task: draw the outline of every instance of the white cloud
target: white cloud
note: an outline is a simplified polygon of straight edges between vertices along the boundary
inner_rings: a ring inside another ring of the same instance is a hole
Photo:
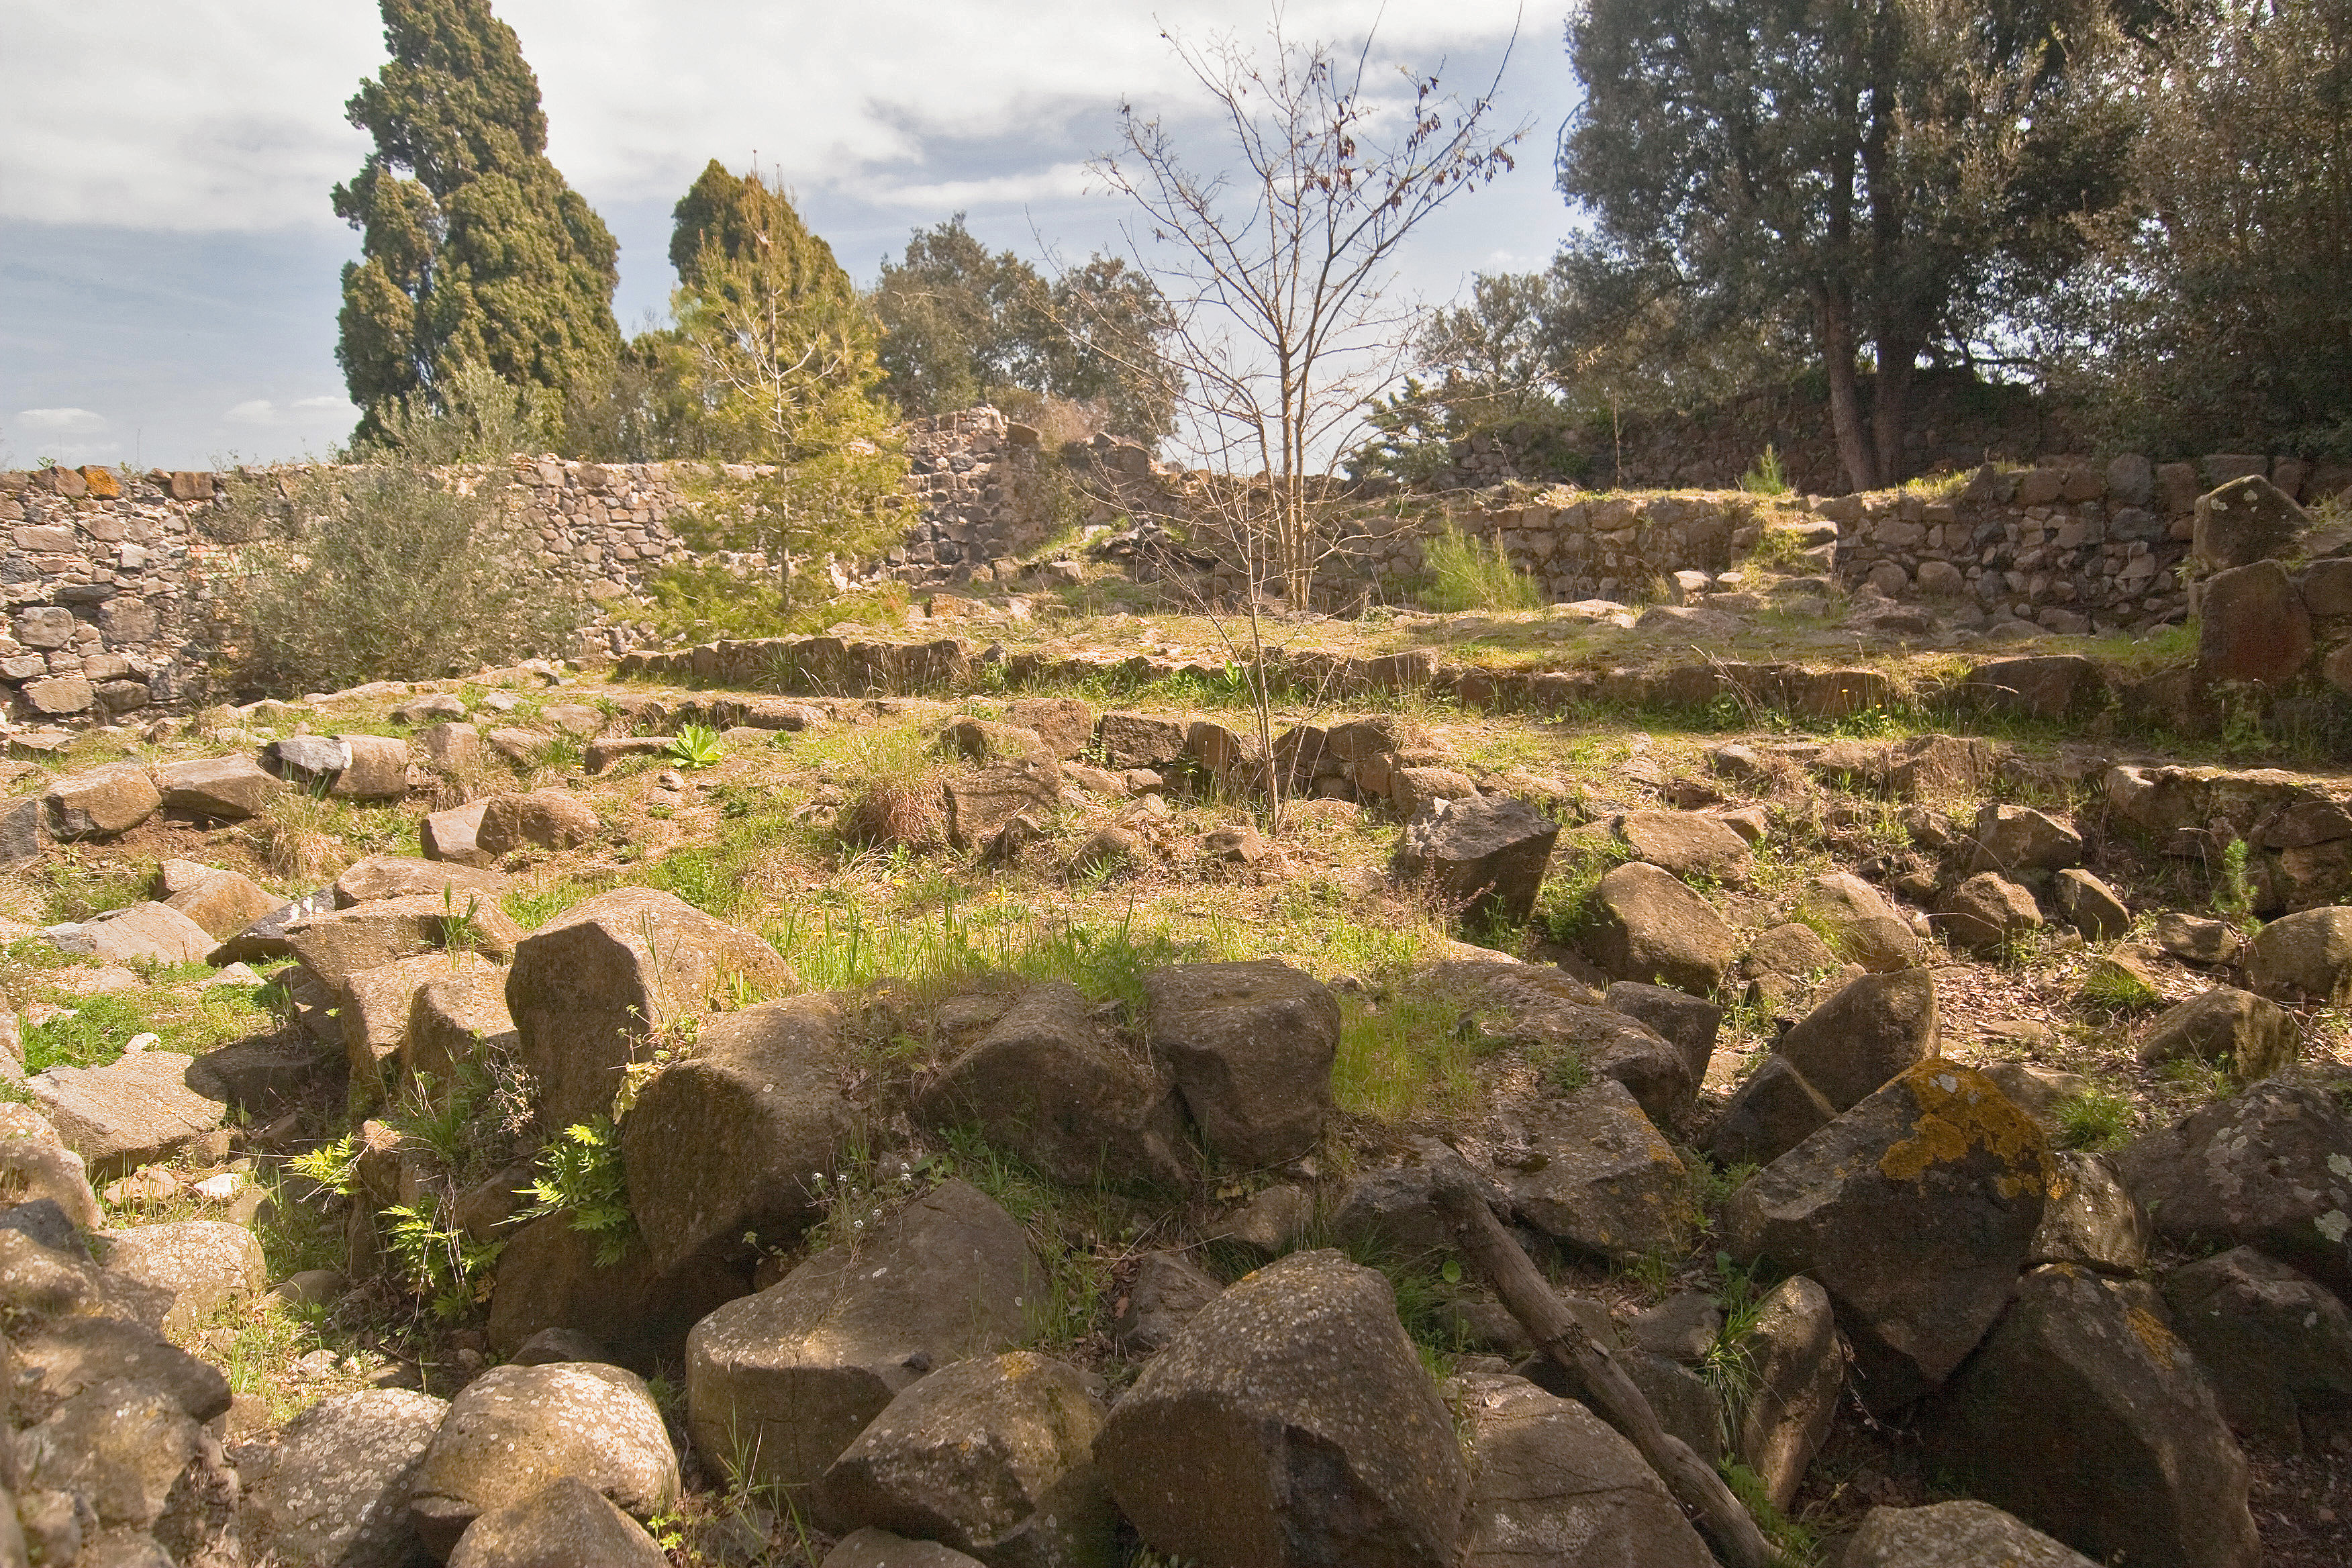
[[[343,395],[328,395],[300,399],[290,405],[292,409],[301,414],[340,417],[356,417],[360,410]]]
[[[261,426],[274,425],[277,421],[277,412],[273,403],[267,399],[253,399],[236,404],[226,412],[224,418],[232,423]]]
[[[20,424],[27,429],[45,433],[67,435],[90,435],[106,428],[108,422],[104,416],[93,411],[77,407],[51,407],[21,410],[17,417]]]
[[[265,397],[241,401],[227,409],[222,417],[228,423],[258,427],[275,427],[291,425],[314,426],[339,421],[347,423],[357,417],[359,410],[342,395],[310,396],[283,405]]]
[[[517,30],[546,97],[555,160],[593,200],[629,200],[676,194],[712,155],[740,169],[755,152],[799,186],[839,188],[872,199],[872,186],[952,189],[931,164],[943,142],[1025,142],[1039,168],[986,171],[978,178],[1061,192],[1069,140],[1088,151],[1120,100],[1181,112],[1198,94],[1159,32],[1161,23],[1193,42],[1223,30],[1262,35],[1270,13],[1265,0],[1169,0],[1157,11],[1078,0],[869,0],[857,7],[801,0],[704,0],[683,7],[631,0],[503,0],[497,9]],[[176,0],[173,5],[0,0],[0,26],[10,39],[12,88],[0,100],[0,216],[156,228],[246,230],[331,223],[328,188],[357,169],[368,144],[342,118],[342,102],[383,58],[374,6],[300,0]],[[1489,47],[1509,32],[1520,9],[1514,0],[1394,0],[1378,12],[1383,46],[1426,66],[1451,48]],[[1293,37],[1357,35],[1376,12],[1358,0],[1291,0],[1286,23]],[[102,105],[89,100],[86,62],[105,59],[109,87]],[[1558,49],[1549,37],[1528,36],[1521,47]]]
[[[877,204],[943,213],[982,205],[1016,205],[1082,195],[1089,190],[1087,172],[1081,163],[1060,163],[1045,169],[1021,174],[934,183],[869,186],[859,193],[865,199]]]

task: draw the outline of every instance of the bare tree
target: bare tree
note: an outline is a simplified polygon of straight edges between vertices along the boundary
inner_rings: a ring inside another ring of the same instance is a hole
[[[1130,247],[1159,285],[1172,316],[1163,352],[1183,376],[1179,441],[1223,475],[1262,477],[1234,541],[1252,596],[1274,589],[1294,608],[1307,607],[1316,571],[1330,544],[1325,523],[1335,466],[1371,400],[1400,375],[1418,312],[1395,292],[1395,253],[1412,230],[1456,195],[1489,183],[1514,165],[1509,151],[1528,128],[1492,131],[1494,83],[1469,102],[1443,91],[1439,75],[1400,71],[1394,92],[1376,89],[1370,36],[1354,49],[1290,39],[1277,7],[1262,49],[1222,35],[1199,47],[1162,33],[1214,106],[1231,166],[1211,171],[1187,159],[1166,123],[1122,105],[1120,150],[1093,161],[1095,174],[1140,207],[1145,233],[1129,231]]]

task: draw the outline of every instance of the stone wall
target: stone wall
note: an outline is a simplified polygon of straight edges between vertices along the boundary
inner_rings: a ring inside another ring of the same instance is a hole
[[[906,428],[909,477],[919,515],[900,546],[885,554],[884,574],[921,587],[968,579],[997,561],[1022,554],[1043,542],[1054,525],[1045,498],[1039,433],[1034,427],[1010,421],[997,409],[985,405],[912,422]]]

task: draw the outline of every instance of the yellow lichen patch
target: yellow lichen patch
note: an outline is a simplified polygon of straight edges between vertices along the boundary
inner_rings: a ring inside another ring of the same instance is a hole
[[[2132,1307],[2126,1310],[2127,1321],[2133,1331],[2154,1359],[2168,1370],[2174,1369],[2179,1342],[2163,1322],[2143,1308]]]
[[[1997,1184],[2004,1197],[2033,1193],[2047,1197],[2055,1171],[2045,1132],[1990,1082],[1976,1071],[1939,1058],[1930,1058],[1909,1069],[1902,1078],[1918,1110],[1911,1136],[1890,1146],[1877,1162],[1878,1172],[1891,1180],[1917,1181],[1933,1166],[1958,1163],[1976,1148],[1983,1148],[2010,1171]]]
[[[111,469],[98,466],[89,466],[79,470],[86,483],[88,496],[94,499],[119,499],[122,493],[121,482]]]

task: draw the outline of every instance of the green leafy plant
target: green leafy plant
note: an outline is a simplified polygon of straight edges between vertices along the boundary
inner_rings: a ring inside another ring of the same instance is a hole
[[[2224,918],[2242,927],[2249,924],[2252,918],[2253,893],[2248,876],[2249,847],[2243,838],[2233,837],[2221,851],[2221,867],[2213,896],[2215,910]]]
[[[381,1218],[389,1222],[384,1243],[409,1283],[439,1318],[447,1321],[460,1320],[488,1297],[491,1284],[491,1271],[504,1241],[476,1241],[454,1220],[453,1206],[443,1198],[425,1204],[390,1206],[381,1211]]]
[[[288,1163],[289,1170],[325,1189],[347,1196],[358,1191],[356,1137],[348,1134],[292,1157]]]
[[[1758,458],[1738,479],[1738,489],[1750,495],[1780,496],[1790,493],[1790,487],[1787,480],[1781,460],[1774,446],[1769,442]]]
[[[628,1197],[617,1130],[608,1118],[598,1117],[589,1122],[572,1124],[541,1149],[530,1189],[533,1200],[521,1213],[525,1220],[562,1214],[575,1229],[597,1238],[596,1262],[601,1268],[618,1264],[637,1234]]]
[[[715,765],[724,757],[725,752],[717,730],[705,725],[689,723],[681,727],[678,734],[670,740],[662,753],[665,760],[681,769],[697,770]]]

